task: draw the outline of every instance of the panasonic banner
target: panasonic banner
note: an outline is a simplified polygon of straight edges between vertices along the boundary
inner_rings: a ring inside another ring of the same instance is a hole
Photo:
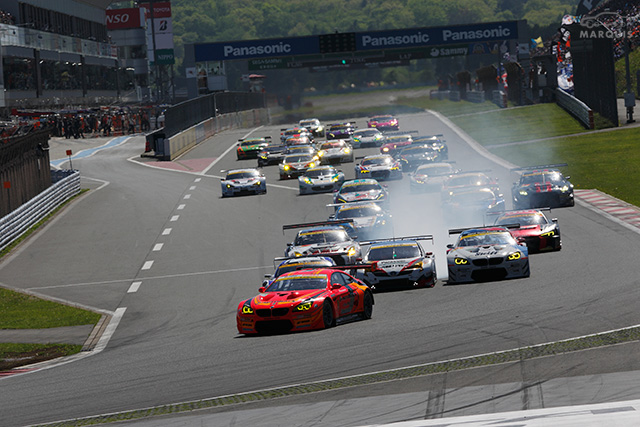
[[[316,54],[319,53],[319,45],[318,38],[314,36],[293,38],[239,41],[216,43],[198,44],[194,45],[196,62],[245,59],[269,57],[277,57]]]

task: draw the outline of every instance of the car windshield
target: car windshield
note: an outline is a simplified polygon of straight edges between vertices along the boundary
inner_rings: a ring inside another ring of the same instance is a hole
[[[376,130],[362,130],[364,131],[359,131],[354,134],[354,136],[361,137],[373,137],[380,134],[380,132]]]
[[[363,159],[362,164],[363,166],[380,165],[387,165],[392,163],[392,158],[390,157],[376,157],[372,158],[369,158]]]
[[[521,225],[540,225],[548,223],[545,216],[541,213],[525,213],[521,214],[515,214],[503,215],[499,217],[496,221],[496,225],[518,224]]]
[[[284,159],[284,163],[294,163],[305,162],[309,162],[312,160],[312,156],[308,155],[296,155],[292,156],[289,156]]]
[[[286,139],[286,144],[289,145],[299,145],[310,144],[310,142],[309,138],[305,137],[291,137]]]
[[[369,251],[366,258],[369,261],[415,258],[421,256],[421,254],[417,244],[403,244],[399,245],[388,245],[372,247]]]
[[[484,185],[488,183],[487,177],[480,175],[467,175],[463,176],[455,176],[449,179],[448,184],[450,186],[475,186]]]
[[[284,150],[285,148],[285,146],[279,145],[269,145],[271,146],[264,147],[263,150],[266,151],[270,153],[280,152]]]
[[[373,118],[373,121],[382,122],[392,121],[394,119],[393,116],[378,116]]]
[[[311,170],[306,173],[306,176],[310,178],[319,178],[325,176],[332,176],[336,174],[337,172],[336,170],[331,168],[332,169],[326,168],[328,169],[319,169]]]
[[[241,144],[243,147],[256,145],[261,144],[263,144],[267,141],[263,140],[249,140],[247,141],[243,141]]]
[[[340,191],[342,193],[347,193],[364,192],[369,191],[380,190],[381,188],[379,184],[372,183],[370,184],[361,184],[355,185],[343,186]]]
[[[347,233],[344,229],[333,229],[331,230],[301,231],[297,236],[295,242],[295,246],[300,246],[316,244],[331,243],[340,243],[347,242],[351,240]]]
[[[376,216],[378,214],[382,212],[381,208],[374,206],[364,206],[360,207],[355,207],[341,208],[336,214],[336,218],[339,219],[355,218]]]
[[[276,270],[274,277],[278,277],[285,273],[295,271],[306,268],[332,267],[334,263],[328,260],[313,260],[315,261],[308,260],[310,261],[290,262],[286,263],[279,266]]]
[[[554,171],[545,172],[528,174],[523,175],[521,179],[521,183],[524,184],[547,183],[547,182],[559,184],[563,182],[563,178],[560,172]]]
[[[402,135],[400,136],[392,136],[387,138],[387,142],[391,143],[410,142],[412,141],[412,137],[409,135]]]
[[[236,172],[228,173],[226,178],[227,180],[240,179],[259,177],[260,176],[258,172],[256,171],[244,171],[240,172]]]
[[[439,175],[446,175],[452,173],[452,168],[449,166],[431,166],[427,165],[426,167],[419,167],[416,172],[416,174],[421,174],[430,176]]]
[[[453,194],[452,198],[454,202],[464,204],[469,204],[485,202],[489,203],[494,201],[495,197],[491,192],[487,191],[474,191],[472,192],[468,192]]]
[[[337,131],[348,130],[349,128],[349,126],[345,125],[338,125],[336,126],[332,126],[330,127],[330,131]]]
[[[515,240],[509,232],[497,231],[492,231],[490,232],[483,232],[471,233],[460,236],[457,246],[473,246],[496,245],[516,245]]]
[[[305,290],[322,289],[327,287],[327,275],[307,275],[303,276],[293,275],[288,275],[283,277],[282,276],[272,283],[266,290],[266,292],[284,292]]]
[[[345,147],[345,142],[340,140],[339,141],[335,141],[324,143],[321,145],[321,149],[325,150],[335,148],[341,148]]]
[[[302,145],[298,146],[290,147],[287,150],[288,153],[304,153],[309,154],[313,153],[314,150],[312,146],[306,145]]]
[[[401,151],[401,154],[407,154],[426,153],[431,153],[435,150],[432,147],[424,145],[419,145],[421,146],[413,146],[405,148]]]
[[[300,122],[300,126],[305,127],[317,126],[318,123],[317,122],[313,120],[308,120],[310,121],[302,121]]]

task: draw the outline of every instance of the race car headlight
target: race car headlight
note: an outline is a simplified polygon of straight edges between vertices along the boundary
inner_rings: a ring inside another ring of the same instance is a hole
[[[382,139],[382,135],[376,135],[374,138],[374,140],[378,141],[378,140]]]
[[[339,179],[339,175],[335,175],[332,179],[331,178],[332,182],[337,182]]]
[[[261,159],[265,160],[267,159],[267,155],[265,154],[261,154],[260,157]]]
[[[541,234],[540,237],[551,237],[555,235],[555,231],[553,229],[552,231],[546,232]]]
[[[352,151],[348,148],[345,148],[344,152],[346,153],[344,154],[348,154]]]
[[[226,185],[227,188],[231,188],[232,186],[229,184]]]
[[[341,203],[347,203],[345,199],[341,197],[338,197],[336,201],[336,202]]]
[[[399,170],[399,167],[397,166],[395,166],[391,168],[392,171],[397,170]]]
[[[379,194],[376,198],[376,200],[378,200],[383,199],[385,195],[383,194]]]
[[[511,254],[507,257],[509,261],[517,260],[521,258],[522,257],[522,253],[518,251]]]
[[[309,166],[307,167],[312,168],[316,166],[314,162],[312,162],[307,165]]]
[[[389,151],[389,147],[383,147],[382,151],[384,152],[388,152]]]
[[[525,190],[521,190],[520,189],[519,194],[523,196],[527,196],[528,194],[529,193]]]
[[[347,252],[348,257],[349,256],[353,256],[355,255],[357,251],[355,246],[350,246]]]
[[[362,169],[361,168],[360,173],[367,173],[370,171],[367,169]]]
[[[261,182],[259,181],[257,181],[252,185],[259,186],[261,185]]]
[[[243,306],[241,310],[242,310],[242,314],[254,314],[254,311],[251,306],[250,303],[248,303],[244,305]]]
[[[312,185],[312,182],[310,178],[308,177],[303,177],[303,181],[307,184]]]
[[[468,260],[464,258],[456,257],[454,260],[455,264],[458,265],[464,265],[468,264],[469,261]]]
[[[353,137],[353,141],[356,142],[360,142],[360,138],[358,137]]]
[[[284,169],[285,171],[289,171],[291,167],[288,165],[284,165]]]
[[[295,307],[296,312],[297,311],[305,311],[309,310],[312,306],[312,301],[306,301]]]
[[[321,151],[318,151],[317,155],[318,157],[322,157],[327,153],[323,150],[320,150]]]
[[[301,257],[303,254],[299,252],[294,252],[294,256],[297,257]]]
[[[566,185],[562,187],[559,189],[563,192],[567,192],[569,190],[569,186]]]
[[[417,262],[406,268],[411,269],[422,269],[423,267],[423,263],[424,262],[421,261]]]

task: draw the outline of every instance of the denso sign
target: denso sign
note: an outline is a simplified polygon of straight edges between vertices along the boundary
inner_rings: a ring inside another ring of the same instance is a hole
[[[139,8],[130,8],[126,9],[120,9],[106,10],[106,25],[108,30],[120,29],[137,28],[142,27],[143,19],[141,19],[141,14],[143,13],[143,9]]]

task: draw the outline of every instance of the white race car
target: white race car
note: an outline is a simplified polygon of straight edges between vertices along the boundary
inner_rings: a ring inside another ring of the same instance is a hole
[[[338,265],[350,265],[355,264],[357,258],[361,257],[361,249],[359,243],[351,238],[345,229],[341,224],[350,224],[354,220],[343,220],[341,221],[331,221],[286,225],[283,226],[283,230],[294,229],[300,229],[292,243],[288,243],[285,251],[284,256],[289,258],[315,256],[331,257]]]
[[[402,179],[403,175],[402,167],[399,161],[395,159],[390,155],[386,154],[378,154],[363,157],[359,164],[355,166],[355,178],[372,178],[378,180],[383,180]]]
[[[226,176],[221,182],[222,197],[227,197],[239,195],[256,194],[263,194],[267,193],[266,182],[265,176],[257,169],[235,169],[233,170],[226,171]]]
[[[354,155],[352,146],[343,139],[336,139],[318,144],[318,152],[317,154],[323,164],[329,164],[346,162],[350,162],[354,161]]]
[[[333,192],[340,188],[345,179],[344,173],[336,169],[332,166],[318,166],[307,170],[304,175],[298,177],[300,195],[307,194]]]

